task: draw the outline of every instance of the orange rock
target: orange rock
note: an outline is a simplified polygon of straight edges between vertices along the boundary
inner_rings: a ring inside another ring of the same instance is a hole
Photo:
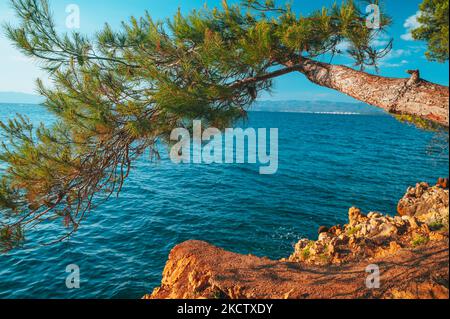
[[[447,178],[439,178],[437,184],[437,186],[439,186],[445,189],[448,189],[449,187],[449,179]]]
[[[396,254],[373,258],[368,258],[345,265],[345,269],[335,265],[311,265],[288,262],[273,261],[266,258],[236,254],[199,241],[189,241],[175,247],[170,254],[164,273],[161,287],[155,289],[152,295],[144,298],[159,299],[215,299],[219,298],[260,299],[281,299],[285,298],[298,299],[381,298],[448,298],[448,291],[443,284],[437,283],[448,281],[448,243],[440,242],[433,246],[423,247],[424,251],[399,249],[396,243],[391,243],[389,250],[397,250]],[[383,265],[383,286],[369,296],[363,279],[368,275],[365,271],[368,263]],[[427,258],[423,258],[423,253],[427,253]],[[430,278],[440,278],[438,281]],[[337,256],[332,258],[337,261]]]
[[[275,261],[250,255],[241,255],[232,253],[199,241],[189,241],[175,247],[170,254],[164,271],[161,286],[143,298],[250,298],[254,299],[267,298],[322,298],[331,299],[346,296],[350,298],[368,298],[361,275],[366,276],[365,269],[368,263],[384,265],[383,273],[384,283],[382,288],[371,294],[371,298],[448,298],[448,289],[433,279],[438,275],[442,283],[448,282],[448,233],[431,231],[427,224],[442,222],[442,226],[448,225],[448,191],[439,186],[430,187],[425,183],[421,183],[409,189],[397,208],[404,216],[389,217],[376,213],[363,214],[360,209],[354,207],[349,210],[349,225],[334,226],[329,229],[321,226],[318,241],[302,239],[295,246],[295,252],[288,258],[279,261]],[[428,238],[420,245],[413,245],[412,238],[421,236]],[[318,281],[323,282],[326,276],[326,284],[317,285]],[[340,266],[345,264],[345,272]],[[428,258],[421,258],[426,254]]]
[[[351,207],[349,211],[349,223],[350,225],[354,225],[358,223],[364,222],[368,220],[367,216],[363,215],[360,209],[355,207]]]
[[[449,299],[449,289],[443,285],[442,285],[429,281],[428,282],[418,283],[413,282],[408,285],[406,289],[402,290],[396,289],[391,290],[388,294],[388,298],[393,299]]]
[[[441,233],[437,232],[430,232],[429,237],[430,241],[442,241],[448,239],[448,234]]]

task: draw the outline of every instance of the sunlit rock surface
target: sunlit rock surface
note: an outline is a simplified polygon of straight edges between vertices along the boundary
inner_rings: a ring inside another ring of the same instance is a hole
[[[409,188],[405,196],[400,200],[398,208],[399,216],[390,216],[375,212],[365,214],[357,208],[350,208],[349,213],[349,222],[344,226],[320,227],[318,240],[303,239],[296,243],[294,253],[288,258],[276,261],[249,255],[241,255],[226,251],[203,242],[189,241],[175,247],[171,252],[164,271],[161,285],[144,298],[163,299],[185,299],[200,298],[243,299],[254,298],[258,299],[317,298],[408,298],[449,298],[448,283],[449,274],[448,257],[448,226],[449,204],[448,182],[443,184],[441,179],[437,186],[431,187],[424,183],[418,184],[413,188]],[[367,282],[369,277],[368,269],[376,265],[380,272],[379,288],[373,290]]]

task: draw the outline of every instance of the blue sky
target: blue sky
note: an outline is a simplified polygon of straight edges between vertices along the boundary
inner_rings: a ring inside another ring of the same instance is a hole
[[[77,4],[80,9],[80,32],[92,34],[103,26],[105,21],[118,28],[121,21],[132,15],[139,16],[143,14],[144,10],[148,10],[152,16],[158,19],[163,19],[172,15],[180,8],[185,12],[202,6],[206,3],[211,7],[221,5],[221,0],[118,0],[49,0],[58,26],[65,32],[66,9],[69,4]],[[394,40],[394,50],[381,63],[380,74],[384,76],[397,77],[407,77],[405,71],[409,69],[421,69],[422,78],[448,86],[449,78],[448,62],[444,64],[429,62],[423,57],[426,47],[424,43],[410,40],[407,28],[416,24],[414,18],[421,0],[384,0],[385,10],[394,18],[394,23],[388,32]],[[38,77],[46,81],[46,74],[39,69],[35,62],[24,57],[15,49],[11,45],[7,39],[1,33],[0,38],[0,91],[11,91],[29,93],[33,93],[35,89],[35,81]],[[263,95],[262,99],[289,100],[287,99],[313,100],[354,101],[340,93],[312,84],[300,74],[291,74],[276,80],[273,95]],[[329,6],[334,2],[329,0],[317,0],[311,1],[293,0],[293,9],[297,12],[307,13],[325,6]],[[14,23],[15,18],[9,4],[9,0],[0,0],[0,23],[9,22]],[[334,62],[346,64],[348,60],[341,58]],[[380,45],[387,40],[380,37]]]

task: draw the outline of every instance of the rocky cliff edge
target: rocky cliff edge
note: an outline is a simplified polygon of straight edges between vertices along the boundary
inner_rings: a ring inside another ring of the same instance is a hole
[[[349,223],[343,226],[321,227],[317,241],[302,239],[295,246],[295,250],[290,257],[276,261],[249,255],[242,255],[226,251],[204,242],[196,241],[189,241],[175,247],[171,252],[164,271],[161,286],[143,298],[160,299],[283,299],[294,298],[329,299],[378,298],[401,299],[418,299],[449,298],[448,282],[449,274],[449,239],[448,230],[449,200],[448,179],[440,179],[435,187],[422,183],[409,188],[398,204],[398,214],[392,217],[375,212],[364,214],[357,208],[350,208],[349,213]],[[378,271],[380,276],[374,279]]]

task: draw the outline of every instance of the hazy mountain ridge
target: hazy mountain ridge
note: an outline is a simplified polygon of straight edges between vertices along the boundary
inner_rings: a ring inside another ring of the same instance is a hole
[[[305,113],[351,113],[373,115],[383,114],[383,111],[375,107],[370,106],[364,103],[348,103],[344,102],[322,101],[283,100],[275,101],[265,100],[263,101],[258,101],[250,107],[249,111],[264,112],[282,112]],[[44,102],[44,98],[42,96],[17,92],[0,92],[0,104],[40,104]]]
[[[37,95],[18,92],[0,92],[0,105],[1,103],[6,104],[6,103],[15,104],[39,104],[44,102],[44,98],[41,96]]]
[[[352,113],[372,115],[377,115],[385,113],[382,110],[364,103],[351,103],[327,101],[312,101],[290,100],[284,101],[257,101],[250,109],[250,111],[282,112],[311,113]]]

